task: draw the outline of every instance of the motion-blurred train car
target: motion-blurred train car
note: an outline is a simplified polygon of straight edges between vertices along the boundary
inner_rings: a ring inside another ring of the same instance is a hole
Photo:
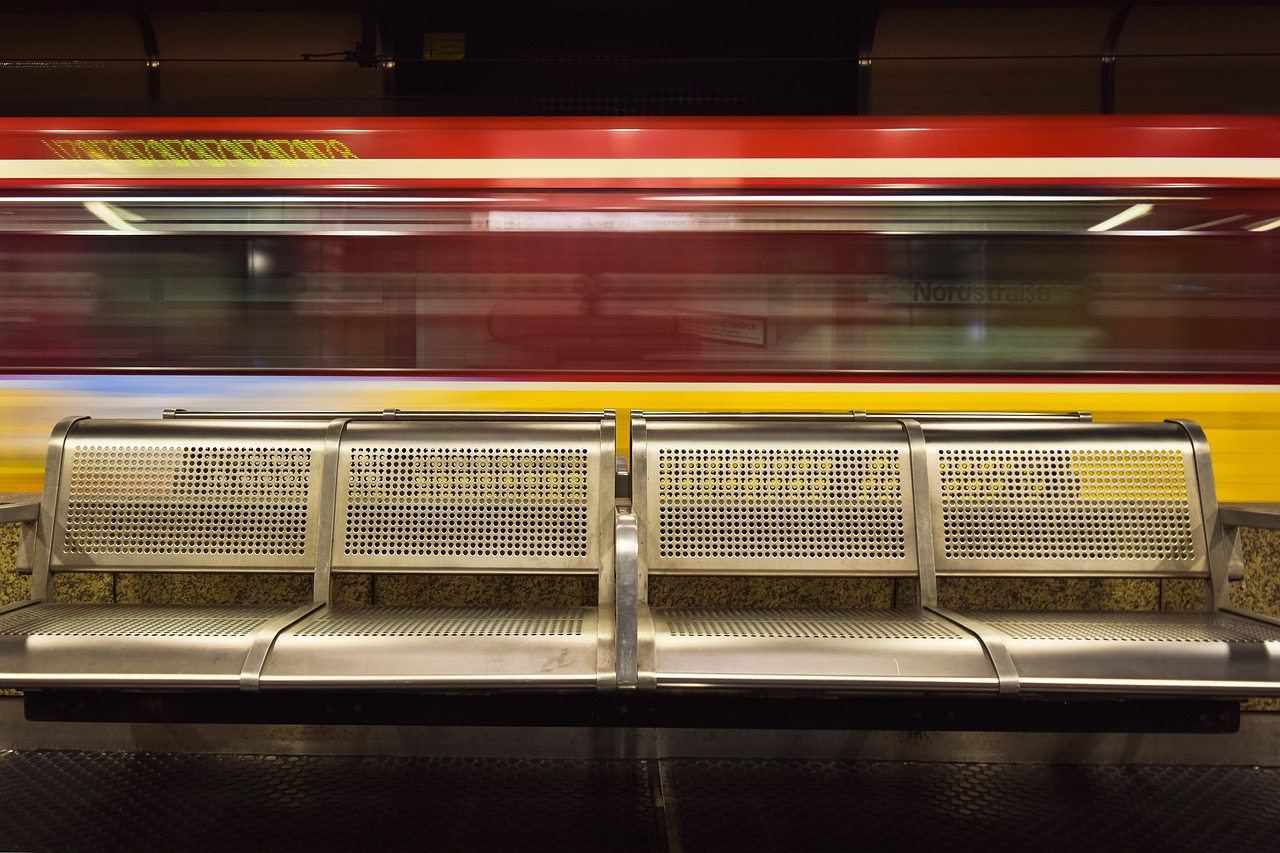
[[[1189,417],[1204,425],[1213,447],[1221,498],[1280,501],[1280,121],[1272,117],[1053,117],[874,119],[141,119],[0,119],[0,491],[38,490],[47,430],[63,415],[148,416],[168,407],[247,410],[515,409],[938,410],[1091,411],[1096,420]]]

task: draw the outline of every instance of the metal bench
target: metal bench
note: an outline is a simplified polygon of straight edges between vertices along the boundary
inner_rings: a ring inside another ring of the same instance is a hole
[[[1079,417],[1040,417],[644,414],[632,413],[634,503],[639,529],[639,684],[656,690],[702,688],[1055,696],[1236,697],[1280,695],[1280,623],[1229,607],[1229,583],[1243,568],[1219,516],[1206,440],[1198,427],[1188,422],[1106,424]],[[1101,612],[981,609],[958,612],[939,605],[937,579],[946,577],[1197,578],[1206,584],[1204,611]],[[915,606],[876,610],[651,606],[648,595],[650,576],[718,575],[869,576],[916,579]]]
[[[50,441],[41,507],[24,528],[24,550],[32,571],[32,599],[0,609],[0,687],[27,689],[232,689],[604,689],[617,685],[615,530],[628,531],[615,508],[615,424],[612,412],[580,414],[406,414],[339,417],[203,417],[132,420],[67,419],[57,426]],[[599,578],[596,605],[558,608],[331,606],[331,580],[338,573],[580,574]],[[305,573],[313,578],[313,601],[299,606],[73,604],[55,600],[55,575],[75,572]]]

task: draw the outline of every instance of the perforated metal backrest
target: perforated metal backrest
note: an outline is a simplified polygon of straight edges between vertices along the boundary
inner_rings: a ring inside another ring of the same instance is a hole
[[[640,525],[641,569],[660,574],[809,575],[914,575],[916,571],[916,538],[908,440],[900,424],[857,421],[851,416],[632,414],[633,491]]]
[[[316,519],[321,499],[321,465],[326,424],[239,421],[108,420],[84,419],[72,425],[63,447],[54,526],[48,541],[51,569],[250,571],[313,570],[317,551]]]
[[[614,424],[611,414],[578,416],[447,419],[351,422],[344,433],[340,454],[333,570],[360,571],[412,571],[465,570],[522,573],[593,573],[612,565],[612,516],[614,500]]]
[[[1193,447],[1186,432],[1177,423],[1111,424],[1026,422],[1021,424],[977,423],[925,424],[937,573],[942,574],[993,574],[1207,576],[1209,568],[1206,537]]]

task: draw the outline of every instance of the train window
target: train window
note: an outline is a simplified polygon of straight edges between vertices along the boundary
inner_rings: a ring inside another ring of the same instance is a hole
[[[1280,192],[1248,187],[1149,191],[1008,187],[949,191],[774,194],[579,192],[360,196],[31,195],[0,198],[0,369],[157,366],[200,369],[490,371],[839,372],[1204,371],[1259,373],[1280,370],[1273,326],[1280,311]]]

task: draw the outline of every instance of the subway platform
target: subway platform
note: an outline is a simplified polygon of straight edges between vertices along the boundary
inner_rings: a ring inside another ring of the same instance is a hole
[[[357,850],[537,851],[546,850],[670,851],[771,850],[1051,850],[1272,851],[1280,837],[1280,728],[1273,714],[1245,714],[1240,732],[1226,735],[847,732],[827,731],[565,729],[32,723],[15,716],[14,703],[0,699],[0,850],[96,851]]]

